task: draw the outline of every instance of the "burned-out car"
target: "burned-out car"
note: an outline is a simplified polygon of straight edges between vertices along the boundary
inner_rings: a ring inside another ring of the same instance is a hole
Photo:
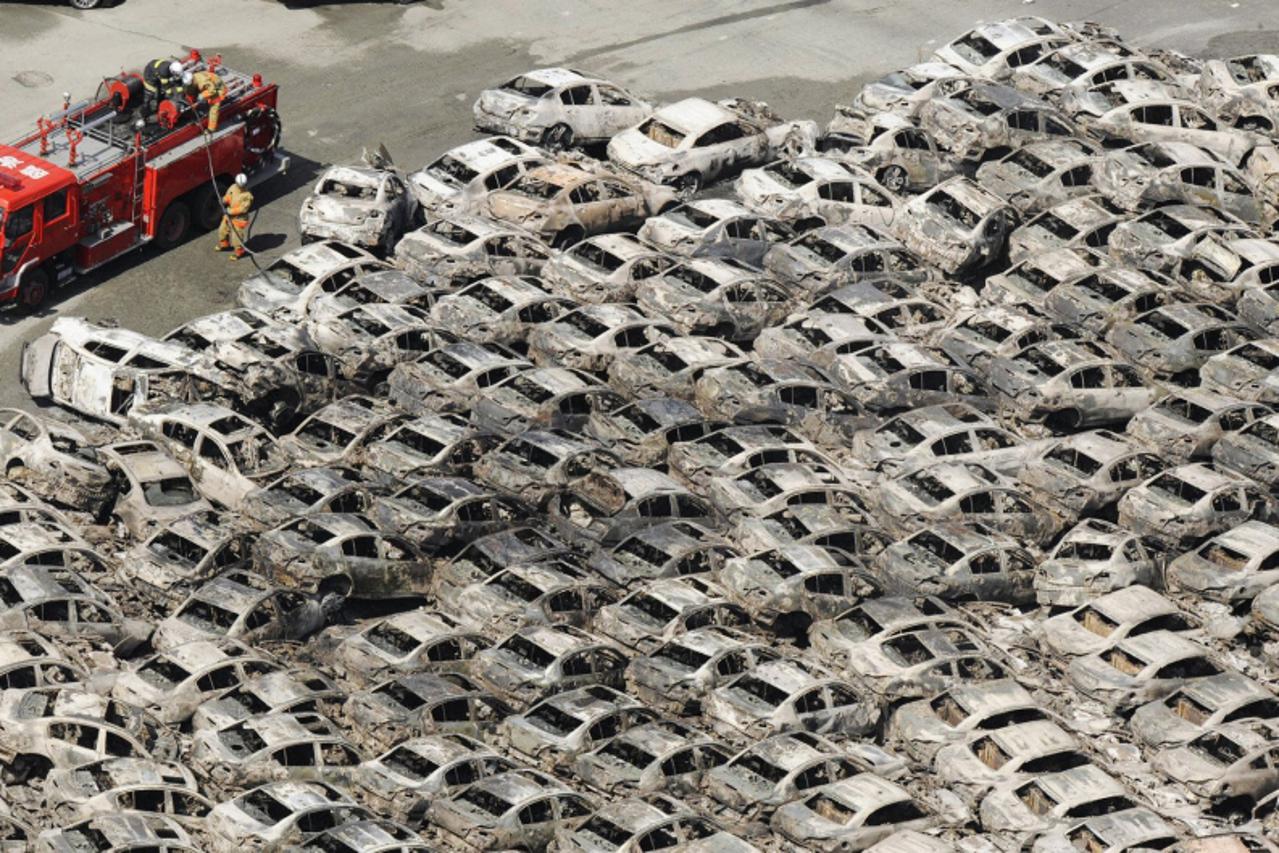
[[[692,397],[692,384],[706,369],[727,364],[745,357],[745,353],[734,344],[716,337],[704,336],[681,336],[656,341],[633,352],[627,359],[614,362],[610,367],[608,377],[610,385],[623,394],[639,398],[657,396],[664,396],[688,399]]]
[[[697,488],[705,489],[714,477],[733,477],[764,465],[783,463],[816,463],[834,469],[833,461],[808,439],[786,426],[771,424],[752,424],[737,426],[718,426],[699,436],[692,436],[672,443],[667,458],[670,474]]]
[[[1039,96],[1052,98],[1065,89],[1079,90],[1119,79],[1149,79],[1164,82],[1175,82],[1173,71],[1157,61],[1106,35],[1099,34],[1096,38],[1090,37],[1062,45],[1030,62],[1021,64],[1014,69],[1009,80],[1010,84],[1022,91]]]
[[[615,588],[592,577],[568,560],[556,560],[523,565],[511,565],[475,582],[459,587],[442,577],[435,585],[437,597],[456,600],[457,614],[488,638],[498,638],[527,624],[566,625],[583,628],[593,623],[601,607],[614,601],[617,597]]]
[[[696,404],[710,417],[736,423],[774,423],[792,425],[797,431],[824,445],[839,445],[848,434],[866,421],[862,407],[845,391],[836,386],[819,369],[791,360],[759,359],[710,368],[697,379],[694,387]]]
[[[1013,74],[1014,70],[1033,63],[1042,56],[1067,44],[1075,36],[1061,26],[1039,17],[1025,16],[980,24],[935,51],[933,57],[935,61],[947,63],[967,73],[991,79],[1004,79]]]
[[[1004,249],[1007,236],[1015,226],[1016,216],[1012,207],[967,178],[957,176],[906,202],[894,222],[893,233],[914,253],[946,273],[957,274],[988,265],[997,260]]]
[[[21,384],[34,400],[48,400],[77,413],[121,427],[134,409],[144,404],[172,400],[221,399],[234,403],[234,380],[221,374],[210,360],[176,342],[157,340],[132,331],[93,324],[79,317],[58,317],[45,335],[23,343],[20,374]]]
[[[801,799],[779,806],[770,823],[776,831],[802,848],[826,852],[863,850],[899,831],[930,829],[940,822],[939,817],[902,786],[871,773],[863,773],[834,782]]]
[[[500,722],[514,712],[512,708],[488,690],[461,674],[449,673],[418,672],[400,675],[352,693],[343,705],[342,714],[352,724],[352,734],[365,749],[383,751],[406,739],[424,734],[462,734],[475,737],[492,733]]]
[[[627,659],[617,647],[596,636],[568,626],[544,626],[534,625],[519,629],[489,648],[481,651],[473,657],[472,670],[476,679],[499,695],[524,708],[543,696],[583,686],[598,684],[621,688]]]
[[[1259,223],[1262,216],[1261,206],[1243,174],[1207,150],[1186,143],[1156,142],[1139,144],[1108,154],[1100,163],[1092,180],[1098,189],[1113,202],[1129,210],[1171,203],[1198,204],[1222,209],[1246,222]]]
[[[277,431],[287,429],[305,412],[331,399],[339,392],[341,382],[335,358],[318,350],[315,344],[300,326],[273,320],[243,307],[198,318],[183,324],[166,335],[164,340],[179,343],[210,358],[222,377],[236,383],[237,393],[249,412],[266,420],[267,424]],[[346,288],[363,280],[376,287],[371,278],[403,275],[383,269],[355,279]]]
[[[750,624],[750,617],[742,607],[728,600],[722,589],[708,578],[686,576],[649,581],[619,600],[601,607],[592,620],[593,630],[621,645],[643,652],[650,652],[677,634],[706,626],[743,627]]]
[[[251,558],[250,535],[228,516],[218,515],[206,504],[202,510],[194,511],[159,524],[139,544],[128,550],[119,570],[119,579],[127,583],[132,592],[158,606],[165,607],[179,604],[202,583],[221,573],[247,567]]]
[[[1246,54],[1228,58],[1214,58],[1206,60],[1197,81],[1198,95],[1211,112],[1224,122],[1241,129],[1262,132],[1274,131],[1279,118],[1275,85],[1279,83],[1279,58],[1272,54]]]
[[[999,784],[983,799],[979,811],[983,827],[1030,838],[1072,818],[1117,812],[1133,808],[1136,804],[1120,781],[1091,762],[1070,769],[1042,774],[1031,780],[1015,779]]]
[[[504,187],[528,169],[546,162],[544,155],[535,147],[506,136],[496,136],[465,143],[449,150],[419,170],[408,175],[406,179],[410,190],[424,210],[431,212],[440,211],[472,212],[478,201],[486,191]]]
[[[388,268],[385,264],[363,249],[334,240],[308,244],[292,250],[271,263],[260,273],[247,279],[240,285],[236,299],[237,305],[266,315],[290,320],[302,317],[309,302],[321,293],[331,293],[363,273]]]
[[[1099,251],[1105,251],[1110,233],[1120,223],[1126,220],[1132,215],[1099,194],[1072,196],[1028,218],[1008,235],[1008,252],[1010,260],[1016,263],[1056,249],[1090,248]]]
[[[290,434],[281,436],[280,443],[293,456],[315,464],[332,465],[350,464],[357,453],[366,445],[378,441],[397,424],[404,420],[403,414],[370,396],[352,395],[332,402],[314,412],[297,426]]]
[[[111,475],[102,464],[90,440],[74,427],[36,416],[24,411],[0,408],[0,468],[8,480],[18,483],[49,501],[96,515],[111,501]]]
[[[212,845],[219,853],[231,853],[238,850],[263,850],[275,846],[294,846],[305,837],[326,828],[371,817],[369,812],[355,803],[344,791],[321,782],[299,782],[283,781],[261,785],[218,804],[205,820]]]
[[[129,811],[100,815],[41,833],[27,849],[41,853],[62,853],[73,850],[136,850],[159,849],[169,853],[194,853],[201,848],[197,841],[179,821],[168,816]]]
[[[637,657],[630,662],[626,675],[627,688],[653,707],[674,714],[698,713],[705,695],[728,679],[765,661],[778,659],[780,653],[762,639],[734,629],[708,625],[680,634],[660,645],[645,656]]]
[[[881,111],[863,119],[846,112],[841,114],[838,107],[836,115],[817,144],[817,149],[826,157],[855,165],[873,175],[884,188],[893,193],[920,192],[963,171],[964,166],[929,134],[901,115]]]
[[[718,524],[718,512],[712,504],[688,490],[660,471],[641,468],[616,468],[609,471],[593,471],[573,482],[550,501],[547,507],[551,522],[559,533],[574,542],[612,544],[640,529],[666,521],[689,520],[714,526]]]
[[[756,336],[763,328],[784,319],[790,308],[790,293],[780,282],[730,258],[720,259],[690,259],[648,279],[637,288],[637,302],[641,310],[653,318],[666,320],[684,335],[707,335],[735,341],[747,341]]]
[[[299,233],[303,241],[334,240],[389,254],[404,232],[413,225],[419,214],[418,202],[396,169],[366,166],[332,166],[322,173],[309,196],[303,201],[298,217]]]
[[[1105,143],[1123,139],[1134,143],[1153,141],[1179,141],[1189,143],[1211,151],[1232,165],[1240,163],[1251,149],[1262,142],[1265,137],[1251,131],[1223,126],[1178,86],[1151,80],[1115,80],[1091,87],[1077,96],[1076,118],[1089,134]]]
[[[1213,446],[1212,458],[1216,467],[1243,475],[1273,489],[1279,481],[1279,414],[1265,413],[1236,430],[1225,435]]]
[[[1052,430],[1069,430],[1123,422],[1151,404],[1159,395],[1158,391],[1144,383],[1134,366],[1116,359],[1106,350],[1092,341],[1048,341],[1028,347],[1009,357],[996,358],[989,364],[989,385],[998,393],[1001,407],[1010,418],[1029,425],[1043,424]]]
[[[1135,532],[1178,544],[1192,544],[1252,519],[1269,520],[1273,515],[1273,505],[1265,493],[1252,481],[1202,463],[1190,463],[1163,471],[1129,490],[1120,500],[1117,507],[1119,523]]]
[[[779,658],[754,665],[708,693],[702,707],[703,716],[712,729],[731,741],[757,740],[772,734],[793,730],[863,735],[872,730],[879,720],[879,706],[858,684],[831,676],[819,668],[792,658]]]
[[[876,497],[882,520],[889,529],[903,535],[930,524],[942,522],[976,522],[1008,535],[1026,539],[1041,544],[1052,540],[1060,530],[1062,524],[1044,506],[1031,498],[1025,488],[978,463],[940,462],[881,482]],[[1030,577],[1026,577],[1028,593]]]
[[[551,250],[533,235],[520,228],[496,222],[476,215],[452,214],[428,220],[425,225],[406,234],[395,247],[395,263],[418,280],[448,284],[462,284],[489,276],[536,274],[549,259]]]
[[[472,342],[509,344],[524,339],[534,326],[553,320],[571,308],[573,302],[563,297],[555,296],[544,289],[539,279],[529,276],[486,277],[440,299],[431,310],[432,321],[452,333]]]
[[[323,627],[328,615],[316,599],[291,590],[274,586],[260,576],[245,571],[232,571],[219,576],[202,585],[166,619],[159,623],[151,637],[151,646],[158,651],[166,651],[188,642],[228,637],[250,644],[274,640],[300,640]]]
[[[544,770],[551,771],[570,765],[579,754],[604,745],[630,728],[653,721],[656,714],[633,697],[602,685],[594,685],[555,694],[539,701],[520,714],[513,715],[500,722],[497,737],[514,751],[533,761]]]
[[[1107,651],[1126,638],[1161,630],[1196,637],[1200,625],[1192,618],[1183,612],[1171,601],[1146,586],[1135,585],[1118,589],[1044,621],[1038,632],[1038,641],[1047,649],[1065,659]]]
[[[675,186],[687,196],[724,175],[770,160],[787,149],[797,152],[813,149],[817,135],[816,123],[805,121],[782,121],[766,104],[738,99],[714,102],[699,98],[690,98],[662,107],[640,124],[613,137],[608,144],[608,160],[650,181]]]
[[[736,185],[737,195],[751,208],[785,220],[819,219],[828,224],[849,223],[888,229],[895,219],[898,200],[867,171],[839,160],[822,157],[807,157],[775,162],[761,168],[744,170]]]
[[[1129,724],[1134,740],[1147,747],[1158,748],[1185,743],[1201,735],[1209,734],[1223,725],[1252,720],[1279,721],[1279,698],[1267,687],[1235,670],[1229,669],[1219,675],[1189,680],[1167,695],[1141,706],[1134,711]]]
[[[1016,604],[1028,602],[1033,596],[1032,588],[1035,560],[1031,552],[1011,537],[981,523],[966,525],[952,524],[929,527],[889,546],[875,556],[872,566],[879,582],[889,593],[931,595],[950,600],[1004,601]]]
[[[196,821],[206,816],[213,804],[201,794],[196,778],[190,769],[178,763],[135,757],[109,757],[75,768],[51,770],[44,783],[47,806],[62,825],[100,815],[126,811],[135,811],[168,815],[180,823]]]
[[[484,131],[507,134],[519,140],[542,145],[551,150],[603,142],[648,116],[654,109],[649,103],[614,83],[573,69],[556,67],[530,70],[496,87],[482,91],[473,108],[475,127]]]
[[[262,714],[233,724],[219,730],[205,730],[195,734],[189,760],[211,791],[229,792],[273,781],[340,781],[351,776],[362,758],[333,722],[321,715],[308,712]]]
[[[1211,600],[1230,602],[1252,599],[1261,591],[1273,584],[1279,576],[1279,528],[1259,520],[1248,520],[1217,534],[1193,550],[1186,552],[1169,563],[1165,575],[1169,590],[1190,592]]]
[[[457,341],[433,349],[395,367],[387,378],[389,398],[399,408],[412,414],[421,415],[437,412],[468,412],[472,402],[484,388],[532,366],[530,362],[501,344]]]
[[[1160,629],[1134,636],[1130,634],[1104,650],[1075,658],[1067,666],[1067,678],[1081,693],[1119,711],[1127,710],[1165,696],[1188,680],[1210,677],[1224,672],[1224,667],[1205,645],[1188,638],[1181,633]]]
[[[134,412],[130,418],[130,425],[145,437],[162,445],[188,471],[200,492],[210,500],[227,507],[236,508],[248,493],[272,481],[283,472],[291,461],[287,451],[262,427],[220,405],[205,403],[167,403],[149,406]]]
[[[1034,584],[1037,602],[1054,607],[1081,604],[1098,596],[1135,585],[1153,584],[1163,563],[1161,550],[1137,534],[1102,518],[1089,518],[1081,521],[1065,533],[1037,568]]]
[[[553,254],[540,273],[546,285],[553,291],[581,302],[597,303],[630,301],[639,283],[661,272],[676,260],[628,233],[608,233],[589,237],[569,248]]]
[[[1206,237],[1224,241],[1256,237],[1252,229],[1229,214],[1211,207],[1173,204],[1159,207],[1116,225],[1107,239],[1108,252],[1112,258],[1130,266],[1145,270],[1171,272],[1183,258],[1193,253]]]
[[[519,847],[526,849],[544,849],[558,831],[569,832],[583,822],[595,809],[594,804],[545,773],[522,768],[480,780],[460,792],[433,800],[428,809],[428,820],[443,832],[449,846],[464,844],[477,850],[501,850]]]
[[[121,521],[128,533],[136,538],[146,537],[152,530],[186,516],[213,510],[212,504],[201,495],[186,468],[153,441],[123,441],[100,448],[100,457],[111,476],[113,497],[108,508],[110,513]]]
[[[659,718],[645,723],[632,726],[577,757],[573,764],[574,774],[592,789],[606,793],[623,792],[650,793],[660,791],[676,795],[688,795],[697,793],[707,772],[728,760],[727,750],[715,740],[677,721]]]
[[[143,659],[118,675],[111,687],[111,697],[146,709],[164,723],[179,723],[190,718],[200,704],[229,692],[253,677],[279,669],[281,664],[233,639],[219,639],[192,641]]]
[[[657,395],[642,397],[630,402],[620,394],[597,395],[592,401],[592,411],[584,427],[584,434],[631,465],[651,465],[665,458],[671,445],[678,442],[693,440],[714,429],[716,425],[706,422],[701,412],[690,401]]]
[[[677,332],[670,324],[648,317],[628,305],[616,303],[584,304],[530,330],[527,341],[530,358],[541,367],[559,367],[603,374],[614,359],[626,356],[632,351],[662,338],[674,336]]]
[[[322,597],[393,598],[425,594],[429,584],[429,559],[404,537],[379,531],[366,516],[340,513],[316,513],[292,520],[261,534],[253,546],[254,565],[263,575],[283,585],[316,593]]]
[[[330,355],[335,361],[340,378],[356,385],[376,391],[386,382],[391,372],[398,364],[415,359],[423,353],[455,339],[452,335],[435,327],[427,313],[410,305],[374,303],[357,305],[329,316],[314,316],[306,324],[307,331],[321,351]]]
[[[57,639],[84,639],[101,642],[123,657],[132,653],[150,633],[149,623],[126,617],[115,600],[90,583],[77,572],[68,568],[37,565],[38,555],[27,565],[11,565],[0,571],[0,603],[5,607],[0,616],[0,629],[29,629]],[[14,543],[1,533],[0,540],[7,547]]]
[[[484,454],[475,466],[475,476],[480,482],[515,496],[534,506],[540,506],[556,492],[592,472],[610,470],[619,463],[615,456],[589,442],[562,432],[543,430],[530,430],[514,436]]]
[[[564,161],[531,169],[504,188],[490,192],[484,200],[483,212],[492,219],[520,227],[558,250],[570,247],[585,237],[609,231],[636,228],[647,218],[677,203],[674,190],[627,175],[588,169]]]
[[[1128,321],[1116,323],[1107,334],[1106,340],[1119,354],[1153,377],[1193,377],[1209,359],[1246,344],[1253,338],[1253,333],[1232,314],[1210,303],[1184,302],[1157,307],[1136,316]],[[1279,367],[1279,354],[1269,353],[1269,358]],[[1279,393],[1273,398],[1279,402]]]
[[[1139,315],[1174,301],[1175,295],[1156,275],[1125,267],[1109,265],[1062,280],[1044,295],[1041,306],[1043,311],[1057,320],[1078,326],[1100,337],[1119,324],[1128,322]]]
[[[652,850],[678,849],[698,853],[713,851],[720,853],[757,853],[756,847],[680,802],[668,796],[651,795],[644,797],[622,799],[601,807],[589,819],[573,828],[565,827],[557,831],[555,840],[548,849],[563,853],[601,853],[606,850],[624,853]]]
[[[370,508],[372,499],[369,483],[357,472],[349,468],[337,467],[316,467],[295,470],[248,494],[241,505],[241,512],[251,527],[269,528],[299,516],[319,512],[363,513]]]
[[[463,543],[510,526],[517,519],[527,515],[529,509],[503,496],[497,495],[462,477],[425,477],[407,482],[377,500],[368,515],[379,528],[404,536],[424,552],[435,554],[452,552]]]
[[[850,452],[853,458],[877,470],[891,472],[904,471],[926,466],[934,461],[979,462],[1002,474],[1013,476],[1033,457],[1042,442],[1028,441],[1001,427],[988,415],[962,402],[911,409],[891,418],[871,429],[862,429],[853,434]]]
[[[846,283],[891,281],[904,285],[916,285],[922,290],[937,275],[898,242],[875,230],[857,225],[840,225],[815,228],[769,249],[762,259],[763,268],[804,293],[820,294]],[[965,300],[972,295],[950,283],[950,291],[955,300]]]
[[[626,588],[663,578],[714,573],[720,569],[726,560],[735,556],[736,552],[727,539],[699,524],[686,521],[673,521],[637,531],[606,550],[602,550],[591,556],[588,562],[589,568],[620,588]]]
[[[971,807],[975,807],[992,788],[1018,780],[1027,781],[1041,775],[1076,768],[1091,762],[1078,740],[1055,722],[1049,719],[1009,725],[991,732],[979,731],[970,733],[962,742],[945,747],[937,753],[935,764],[939,777],[945,781],[949,790],[959,796]]]
[[[766,737],[749,746],[706,774],[705,791],[734,816],[748,819],[767,818],[778,807],[803,797],[806,793],[864,772],[871,772],[889,779],[901,776],[905,768],[902,759],[873,745],[853,742],[839,743],[808,731],[793,731]]]
[[[1074,434],[1058,440],[1028,461],[1015,476],[1030,489],[1032,495],[1068,518],[1102,510],[1119,500],[1125,492],[1167,467],[1160,457],[1130,437],[1105,430],[1095,430]]]
[[[1047,139],[1079,136],[1075,123],[1062,112],[1045,102],[1002,84],[979,81],[943,96],[930,99],[920,107],[918,124],[954,155],[964,160],[976,162],[1005,154],[1013,149]]]
[[[778,219],[730,200],[713,198],[690,199],[648,219],[639,230],[637,236],[640,241],[677,256],[690,257],[731,258],[758,269],[769,248],[793,238],[794,234],[792,227]]]
[[[472,405],[471,420],[478,428],[492,433],[509,435],[531,428],[539,428],[577,431],[592,412],[592,397],[609,392],[597,379],[582,371],[564,367],[550,366],[533,368],[512,375],[487,387],[484,394]]]
[[[497,754],[481,742],[464,735],[454,733],[420,736],[404,741],[379,756],[364,761],[352,780],[355,793],[381,813],[390,815],[396,820],[415,825],[422,823],[431,798],[452,793],[478,780],[516,769],[516,764]]]
[[[983,189],[1007,201],[1023,216],[1039,212],[1072,198],[1092,193],[1091,184],[1097,149],[1089,143],[1076,139],[1051,139],[1028,144],[998,160],[985,163],[976,170],[975,181]]]
[[[1248,340],[1252,336],[1247,333],[1235,333],[1234,340],[1214,341],[1225,345],[1222,351],[1208,357],[1199,367],[1199,377],[1205,388],[1249,400],[1271,405],[1279,405],[1279,339]]]
[[[896,410],[955,403],[966,403],[979,407],[990,407],[982,381],[977,373],[963,366],[942,350],[909,342],[889,340],[882,343],[855,341],[831,349],[832,357],[826,371],[833,381],[859,403],[870,409],[888,413]]]
[[[441,612],[420,608],[374,620],[345,637],[333,637],[333,660],[342,665],[345,675],[357,685],[366,686],[394,675],[425,671],[445,672],[464,668],[466,661],[487,644],[478,634],[470,631],[457,619]],[[321,634],[323,645],[328,645]]]
[[[1161,398],[1131,419],[1126,427],[1127,433],[1159,450],[1160,454],[1172,461],[1181,462],[1207,458],[1217,443],[1228,435],[1236,434],[1251,423],[1265,418],[1272,411],[1267,407],[1201,388],[1182,390]]]
[[[930,762],[944,745],[961,741],[971,732],[979,730],[996,730],[1007,725],[1051,718],[1050,714],[1036,698],[1013,678],[956,685],[929,698],[912,701],[896,709],[888,721],[886,728],[886,740],[897,744],[918,760]]]

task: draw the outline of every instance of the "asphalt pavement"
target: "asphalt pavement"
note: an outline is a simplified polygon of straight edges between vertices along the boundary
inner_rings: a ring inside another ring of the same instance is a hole
[[[1204,56],[1279,50],[1279,5],[1272,0],[1044,0],[637,0],[431,0],[405,5],[389,2],[310,3],[263,0],[126,0],[110,8],[79,12],[56,0],[0,4],[0,139],[14,138],[60,107],[63,92],[87,98],[104,77],[192,47],[222,55],[227,65],[278,82],[291,173],[258,191],[260,207],[251,245],[264,262],[297,244],[296,211],[323,165],[358,160],[362,147],[384,143],[400,167],[416,169],[446,149],[472,138],[471,105],[481,89],[535,66],[564,65],[587,69],[663,101],[697,93],[717,98],[738,95],[767,101],[787,118],[811,117],[822,123],[867,80],[926,57],[937,45],[977,23],[1030,13],[1060,20],[1091,19],[1113,26],[1140,44],[1171,47]],[[19,343],[40,333],[60,314],[111,320],[146,333],[162,334],[188,319],[231,306],[238,282],[253,272],[251,264],[214,253],[212,237],[202,235],[167,253],[138,252],[55,294],[39,316],[0,315],[0,407],[30,404],[17,381]]]

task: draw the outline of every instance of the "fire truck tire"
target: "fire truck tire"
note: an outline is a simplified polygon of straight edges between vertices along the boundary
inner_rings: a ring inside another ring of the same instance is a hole
[[[71,6],[76,9],[81,10],[88,10],[96,8],[101,4],[101,0],[69,0]]]
[[[191,223],[191,212],[186,202],[179,199],[170,203],[161,216],[155,231],[155,243],[162,250],[169,250],[180,244],[188,233]]]
[[[50,288],[50,277],[47,270],[42,267],[37,267],[27,271],[23,276],[19,289],[18,300],[22,307],[27,311],[32,312],[39,309],[46,302]]]
[[[211,231],[218,226],[223,215],[219,193],[210,185],[206,185],[192,192],[189,199],[193,226],[201,232]]]

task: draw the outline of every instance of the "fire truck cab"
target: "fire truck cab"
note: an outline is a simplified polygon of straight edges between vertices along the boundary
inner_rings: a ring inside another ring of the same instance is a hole
[[[204,230],[216,227],[222,215],[220,197],[237,173],[245,173],[255,185],[285,170],[288,160],[278,150],[282,127],[276,112],[277,88],[257,75],[246,75],[225,67],[218,56],[206,60],[196,51],[180,61],[187,70],[213,69],[226,85],[218,127],[209,131],[205,105],[186,93],[159,100],[146,95],[141,75],[134,71],[105,80],[94,97],[37,120],[36,129],[8,145],[0,144],[0,308],[19,305],[32,310],[42,304],[52,289],[123,254],[152,243],[165,250],[181,242],[192,227]]]

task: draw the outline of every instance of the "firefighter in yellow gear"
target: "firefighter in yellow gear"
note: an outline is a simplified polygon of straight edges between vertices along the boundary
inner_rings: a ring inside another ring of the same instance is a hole
[[[209,107],[207,126],[209,132],[215,131],[218,125],[220,106],[226,95],[227,89],[225,84],[218,75],[209,70],[203,70],[192,73],[188,71],[183,77],[183,82],[193,94],[197,101],[207,103]]]
[[[246,188],[247,180],[245,174],[238,174],[222,198],[225,214],[219,227],[217,251],[224,251],[234,248],[232,259],[237,260],[246,255],[245,241],[250,223],[248,218],[253,202],[253,194]]]

